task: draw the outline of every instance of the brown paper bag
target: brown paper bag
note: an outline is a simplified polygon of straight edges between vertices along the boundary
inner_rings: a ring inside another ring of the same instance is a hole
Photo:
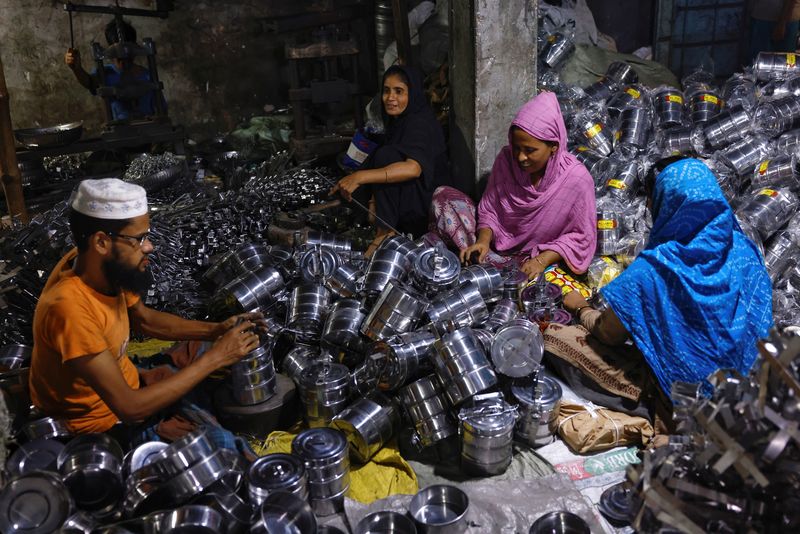
[[[562,402],[557,420],[558,424],[558,433],[571,449],[578,453],[585,453],[605,450],[625,445],[649,446],[655,434],[654,429],[647,419],[641,417],[633,416],[596,406],[590,403],[585,405]]]

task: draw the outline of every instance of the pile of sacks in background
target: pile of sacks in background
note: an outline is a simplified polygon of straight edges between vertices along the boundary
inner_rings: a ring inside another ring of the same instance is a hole
[[[643,179],[650,167],[661,158],[679,154],[695,154],[711,169],[745,232],[762,252],[773,286],[775,324],[782,326],[800,323],[800,216],[796,216],[800,189],[800,172],[797,159],[800,146],[800,74],[795,53],[761,53],[752,67],[731,76],[720,88],[710,73],[699,69],[682,79],[683,88],[642,86],[632,66],[622,62],[612,63],[603,77],[585,89],[560,83],[558,71],[575,48],[570,33],[560,32],[539,36],[539,87],[554,92],[558,97],[570,136],[570,151],[584,163],[595,180],[598,216],[598,256],[589,271],[591,285],[601,287],[617,276],[645,245],[650,224],[646,217]]]

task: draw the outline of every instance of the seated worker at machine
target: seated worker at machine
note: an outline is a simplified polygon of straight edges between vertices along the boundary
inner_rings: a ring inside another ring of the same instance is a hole
[[[439,186],[448,184],[450,180],[444,135],[441,127],[425,98],[421,74],[413,68],[398,65],[388,68],[383,76],[382,112],[386,133],[385,140],[364,163],[362,168],[343,178],[332,188],[331,194],[340,193],[345,200],[351,200],[353,193],[362,186],[368,186],[375,202],[375,213],[378,230],[373,246],[377,244],[394,230],[418,236],[425,232],[428,219],[428,211],[433,191]]]
[[[645,179],[645,188],[654,223],[646,247],[624,272],[601,290],[608,307],[603,311],[595,310],[575,291],[564,296],[563,306],[574,314],[582,326],[550,327],[545,333],[545,347],[555,358],[548,357],[564,376],[589,377],[604,390],[641,391],[640,395],[668,399],[674,381],[702,384],[706,393],[712,389],[706,378],[718,369],[734,369],[746,375],[757,355],[756,340],[767,336],[772,320],[771,283],[763,261],[756,247],[743,233],[712,172],[697,159],[674,157],[656,163]],[[589,401],[603,403],[589,391],[582,391]],[[637,350],[627,350],[623,345],[630,337]],[[562,368],[569,365],[582,371],[578,375]]]
[[[151,81],[150,74],[147,69],[134,63],[132,59],[124,59],[114,58],[110,64],[104,65],[105,86],[115,87]],[[154,115],[156,111],[155,107],[156,91],[152,90],[137,98],[112,98],[111,103],[112,120],[142,119]],[[69,49],[65,55],[65,62],[72,71],[79,83],[95,95],[102,82],[100,77],[95,69],[90,74],[84,70],[81,63],[81,57],[78,49]],[[127,22],[114,19],[105,26],[105,35],[109,48],[121,42],[136,43],[137,34],[135,29]]]
[[[32,403],[46,415],[63,420],[73,433],[107,432],[113,428],[135,442],[160,437],[169,442],[194,429],[193,421],[216,427],[212,437],[221,446],[231,447],[238,440],[219,426],[211,415],[195,405],[183,404],[186,396],[212,372],[235,363],[260,344],[254,329],[261,317],[259,313],[243,314],[218,323],[189,320],[148,308],[136,293],[146,290],[152,281],[148,256],[155,249],[149,238],[150,224],[146,194],[143,188],[114,178],[82,181],[71,203],[70,228],[77,247],[66,254],[52,271],[36,307],[33,326],[34,342],[29,382]],[[148,336],[165,340],[205,340],[214,343],[202,354],[171,356],[178,371],[166,366],[146,372],[137,370],[127,355],[130,330],[129,317],[135,329]],[[133,427],[114,427],[119,421]]]
[[[432,214],[435,220],[432,230],[448,245],[458,249],[463,262],[489,263],[497,267],[517,266],[533,280],[546,269],[563,261],[572,272],[579,274],[586,271],[596,249],[596,211],[593,179],[585,168],[567,149],[567,131],[554,93],[544,92],[524,105],[513,120],[508,133],[509,144],[502,149],[495,160],[486,189],[477,207],[467,195],[450,187],[443,187],[434,192]]]

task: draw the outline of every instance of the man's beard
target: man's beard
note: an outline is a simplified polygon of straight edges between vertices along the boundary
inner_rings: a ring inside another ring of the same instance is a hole
[[[103,271],[107,279],[111,285],[116,291],[125,290],[133,292],[138,294],[142,294],[148,290],[153,283],[153,274],[148,266],[143,272],[137,267],[130,267],[125,265],[120,262],[116,253],[114,253],[112,258],[103,263]]]

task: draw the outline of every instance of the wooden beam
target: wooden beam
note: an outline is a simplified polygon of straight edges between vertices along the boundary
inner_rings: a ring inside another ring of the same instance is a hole
[[[392,0],[393,17],[394,21],[395,37],[397,45],[398,60],[400,64],[412,66],[412,58],[410,32],[408,20],[408,9],[406,0]]]
[[[17,162],[15,143],[10,114],[10,100],[3,69],[2,57],[0,57],[0,175],[4,191],[9,215],[13,217],[17,217],[23,222],[27,223],[29,219],[24,200],[21,177]]]

